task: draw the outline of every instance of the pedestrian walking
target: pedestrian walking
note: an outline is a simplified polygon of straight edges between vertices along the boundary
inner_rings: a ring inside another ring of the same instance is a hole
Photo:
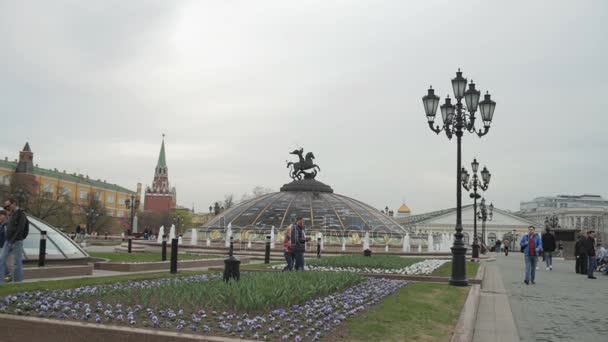
[[[0,209],[0,256],[2,252],[2,247],[6,241],[8,217],[9,215],[7,211],[3,209]],[[12,281],[12,262],[12,258],[7,258],[2,261],[5,265],[6,270],[4,275],[6,283]]]
[[[284,256],[287,264],[286,265],[283,270],[284,271],[292,271],[294,263],[295,256],[295,252],[291,247],[291,235],[292,229],[290,225],[286,230],[285,234],[284,243]]]
[[[27,236],[29,232],[29,222],[25,213],[19,206],[17,202],[14,198],[10,198],[4,202],[4,209],[8,211],[10,214],[7,225],[6,234],[6,240],[0,254],[0,283],[4,283],[4,277],[6,270],[6,264],[12,257],[14,267],[13,274],[13,281],[20,282],[23,280],[23,241]]]
[[[576,273],[587,275],[587,257],[584,249],[583,244],[586,238],[582,232],[575,244],[576,269]]]
[[[531,225],[528,229],[528,234],[522,237],[520,243],[520,247],[523,249],[525,261],[525,278],[524,283],[527,285],[531,283],[535,285],[535,275],[536,271],[537,259],[538,255],[542,249],[542,241],[540,237],[535,232],[535,227]]]
[[[495,243],[495,251],[496,253],[500,253],[501,251],[501,244],[502,244],[501,240],[497,240]]]
[[[556,240],[549,227],[547,227],[545,232],[542,236],[542,246],[545,259],[546,266],[546,270],[552,271],[552,255],[556,248]]]
[[[304,262],[305,244],[307,240],[305,230],[303,217],[299,216],[294,223],[291,228],[290,246],[294,250],[295,258],[295,270],[304,271]]]
[[[587,232],[587,236],[583,243],[583,248],[587,256],[588,260],[588,264],[587,275],[589,279],[597,279],[593,276],[596,266],[595,240],[594,238],[595,234],[593,230]]]
[[[503,241],[504,245],[504,252],[505,256],[508,256],[509,250],[510,241],[509,240],[505,240]]]

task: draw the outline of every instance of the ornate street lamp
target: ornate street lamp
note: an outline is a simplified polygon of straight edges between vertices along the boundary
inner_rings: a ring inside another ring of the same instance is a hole
[[[478,187],[481,191],[485,191],[488,189],[491,175],[485,166],[481,172],[481,178],[480,180],[477,173],[479,164],[475,158],[471,165],[473,174],[472,179],[469,181],[470,176],[468,172],[465,168],[462,168],[462,186],[468,191],[472,190],[470,193],[470,197],[474,199],[474,213],[473,211],[474,221],[473,243],[472,258],[476,261],[479,257],[479,247],[477,231],[477,200],[482,197],[478,192]]]
[[[445,102],[441,107],[441,113],[443,121],[443,126],[434,125],[436,113],[440,100],[438,96],[434,94],[434,89],[430,88],[427,95],[422,98],[426,116],[428,121],[429,128],[437,134],[444,130],[450,140],[454,134],[457,138],[457,177],[456,181],[457,187],[457,210],[455,239],[452,249],[452,274],[450,280],[450,285],[461,286],[466,286],[468,283],[465,270],[465,262],[466,248],[463,241],[462,226],[461,179],[461,139],[464,132],[474,133],[481,137],[488,133],[492,120],[496,103],[490,99],[490,94],[486,94],[483,101],[479,102],[480,92],[475,89],[475,84],[471,81],[469,88],[465,90],[467,81],[459,70],[452,82],[456,104],[452,104],[450,97],[446,97]],[[476,131],[475,124],[476,117],[475,113],[479,107],[484,128]],[[462,102],[463,97],[465,99],[466,107]]]
[[[486,206],[485,198],[482,198],[480,205],[480,209],[477,214],[478,218],[483,221],[482,222],[482,245],[486,246],[485,231],[485,225],[486,221],[492,221],[493,217],[493,211],[494,207],[492,203],[488,206]]]
[[[140,206],[140,200],[136,198],[136,196],[131,194],[131,198],[126,200],[125,203],[126,208],[131,210],[130,211],[130,225],[129,234],[127,235],[131,236],[133,234],[133,230],[134,218],[136,210],[138,210]]]

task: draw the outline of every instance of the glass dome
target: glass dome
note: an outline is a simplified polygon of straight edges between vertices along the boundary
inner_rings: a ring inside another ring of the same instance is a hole
[[[54,227],[30,215],[27,215],[29,222],[29,231],[28,235],[24,241],[24,260],[38,260],[40,243],[41,231],[46,231],[47,235],[46,250],[46,259],[55,261],[60,260],[85,259],[89,255],[69,237]]]
[[[392,233],[402,235],[410,232],[399,224],[393,218],[362,202],[352,198],[334,193],[329,186],[314,180],[301,180],[286,185],[278,192],[262,196],[239,204],[218,215],[202,227],[210,229],[229,227],[234,230],[257,229],[267,229],[271,227],[282,228],[295,221],[296,217],[301,215],[304,219],[307,229],[318,230],[345,231],[368,231]]]

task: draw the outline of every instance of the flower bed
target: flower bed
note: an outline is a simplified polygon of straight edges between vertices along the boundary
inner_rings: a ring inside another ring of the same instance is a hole
[[[359,267],[321,266],[315,265],[314,260],[312,260],[305,265],[305,269],[311,271],[340,272],[366,273],[373,274],[391,274],[414,275],[430,275],[437,269],[449,261],[450,260],[428,259],[400,268],[389,268]],[[280,265],[274,265],[269,268],[276,269],[284,269],[285,264]]]
[[[358,268],[383,269],[400,269],[425,260],[420,258],[403,258],[399,256],[391,255],[375,255],[372,257],[366,257],[359,254],[357,255],[345,255],[333,257],[327,257],[319,259],[310,258],[306,259],[306,264],[312,266],[330,267],[351,268],[349,267]]]
[[[345,319],[377,303],[384,297],[407,285],[405,281],[381,279],[367,279],[352,273],[305,272],[301,273],[265,273],[243,274],[240,282],[224,283],[217,274],[138,281],[54,291],[29,292],[6,296],[0,304],[1,313],[118,325],[122,325],[246,338],[273,340],[316,340],[342,323]]]

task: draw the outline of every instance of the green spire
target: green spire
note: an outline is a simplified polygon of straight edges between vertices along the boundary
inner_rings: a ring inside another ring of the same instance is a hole
[[[163,139],[161,147],[161,149],[157,165],[157,167],[167,167],[166,161],[165,150],[164,137],[164,133],[163,135]]]

